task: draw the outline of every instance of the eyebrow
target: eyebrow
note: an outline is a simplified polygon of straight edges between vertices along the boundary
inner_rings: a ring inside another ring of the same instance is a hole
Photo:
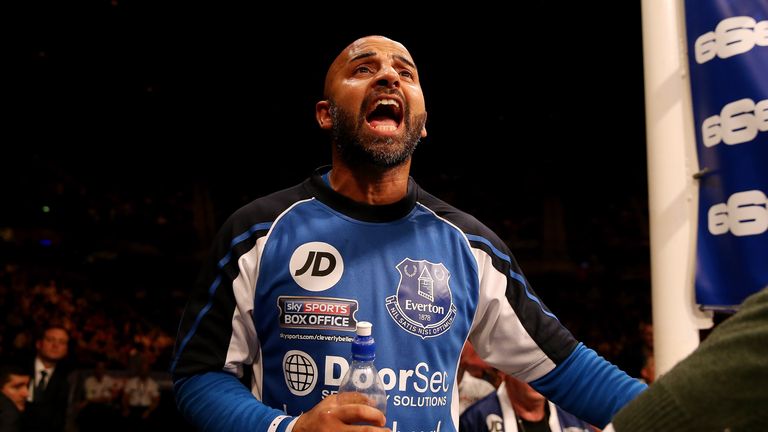
[[[373,51],[368,51],[370,52],[365,52],[357,55],[349,60],[349,63],[352,63],[358,60],[363,59],[369,57],[375,56],[377,53]],[[394,55],[393,57],[405,63],[411,67],[415,69],[416,67],[414,63],[405,57],[400,55]]]
[[[403,56],[399,55],[395,55],[394,58],[398,59],[413,68],[416,69],[416,68],[415,64]]]
[[[352,63],[358,60],[376,55],[376,53],[372,51],[368,51],[370,52],[365,52],[357,55],[349,60],[349,63]]]

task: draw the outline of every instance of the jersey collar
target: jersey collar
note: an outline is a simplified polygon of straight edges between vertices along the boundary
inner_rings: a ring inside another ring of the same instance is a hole
[[[336,192],[321,177],[330,170],[332,166],[324,166],[315,170],[313,174],[305,183],[305,187],[319,200],[333,209],[354,219],[369,222],[391,222],[407,216],[415,206],[419,188],[413,179],[409,176],[407,195],[402,199],[392,204],[380,205],[371,205],[354,201]]]

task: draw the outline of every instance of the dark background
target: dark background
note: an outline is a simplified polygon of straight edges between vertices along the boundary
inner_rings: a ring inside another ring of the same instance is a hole
[[[427,101],[429,136],[417,153],[413,170],[417,178],[439,172],[471,183],[472,188],[496,188],[498,200],[511,201],[521,195],[550,192],[566,196],[616,194],[645,187],[642,63],[639,4],[606,11],[586,3],[564,5],[552,3],[490,7],[475,4],[419,11],[404,5],[335,5],[310,6],[288,3],[260,7],[192,2],[102,0],[87,2],[24,2],[13,36],[16,56],[6,81],[8,125],[20,133],[5,146],[60,163],[78,175],[131,184],[199,180],[235,194],[234,187],[252,196],[297,182],[316,166],[329,160],[328,144],[314,122],[314,104],[320,98],[325,70],[340,49],[359,36],[382,33],[406,44],[418,64]],[[23,163],[10,168],[24,172],[36,166]]]

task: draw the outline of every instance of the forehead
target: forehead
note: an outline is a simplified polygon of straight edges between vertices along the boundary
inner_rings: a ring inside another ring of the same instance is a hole
[[[404,46],[398,42],[382,37],[370,37],[357,40],[350,45],[345,51],[345,61],[351,61],[361,56],[374,54],[387,57],[394,56],[399,56],[413,62],[410,54]]]
[[[68,339],[68,335],[64,330],[56,328],[51,328],[53,329],[49,329],[45,332],[44,339],[49,340],[55,339],[56,340],[66,340]]]
[[[23,384],[28,382],[30,378],[28,375],[9,374],[8,383],[7,381],[6,385],[14,385]]]

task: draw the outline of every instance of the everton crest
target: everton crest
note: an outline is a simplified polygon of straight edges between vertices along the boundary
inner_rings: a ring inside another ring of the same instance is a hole
[[[400,282],[398,286],[396,295],[386,298],[386,307],[390,315],[397,324],[406,331],[424,339],[439,336],[449,329],[456,315],[456,308],[452,301],[452,296],[449,284],[450,272],[441,262],[436,264],[425,260],[414,260],[406,258],[395,267],[400,274]]]

